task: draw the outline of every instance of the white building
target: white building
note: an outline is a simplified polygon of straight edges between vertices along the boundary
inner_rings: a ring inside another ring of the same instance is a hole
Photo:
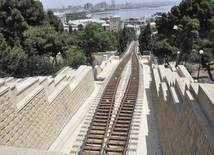
[[[124,27],[124,22],[121,18],[120,16],[111,16],[110,19],[110,30],[115,32],[119,32],[118,31],[123,29]]]
[[[55,13],[53,14],[58,17],[58,20],[59,18],[64,25],[66,22],[66,14],[64,13]]]
[[[104,27],[108,30],[110,30],[110,25],[108,24],[102,24],[103,28]]]
[[[93,19],[82,19],[80,20],[69,20],[68,24],[69,23],[71,26],[72,24],[72,29],[75,29],[79,26],[77,25],[83,25],[85,27],[86,24],[93,23],[100,23],[102,25],[107,26],[106,23],[106,21],[105,20]]]

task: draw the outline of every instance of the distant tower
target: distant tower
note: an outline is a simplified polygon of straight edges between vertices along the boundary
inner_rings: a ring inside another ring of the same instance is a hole
[[[113,0],[111,1],[112,7],[112,8],[116,8],[115,5],[115,0]]]

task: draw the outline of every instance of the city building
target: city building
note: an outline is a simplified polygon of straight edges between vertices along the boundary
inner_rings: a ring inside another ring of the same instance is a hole
[[[82,19],[80,20],[69,20],[69,22],[68,22],[70,26],[71,24],[72,28],[73,29],[77,29],[78,27],[78,25],[83,25],[84,28],[86,24],[93,23],[99,23],[107,28],[108,28],[108,25],[106,25],[106,21],[105,20],[93,19]]]
[[[156,23],[155,22],[151,22],[150,25],[151,28],[155,28],[156,27]],[[147,25],[147,24],[146,22],[143,26],[144,29]]]
[[[126,8],[132,8],[132,3],[130,2],[126,2]]]
[[[118,31],[123,29],[124,27],[124,22],[121,18],[120,16],[111,16],[110,19],[110,30],[115,32],[119,32]]]
[[[84,5],[84,9],[87,10],[93,10],[93,5],[91,3],[87,3]]]
[[[66,14],[64,13],[59,13],[55,12],[54,15],[58,17],[58,20],[59,18],[64,25],[66,22]]]
[[[112,0],[111,2],[111,6],[112,8],[116,8],[115,1],[116,0]]]
[[[70,4],[68,7],[69,10],[72,10],[72,6]]]
[[[101,2],[99,3],[94,6],[96,10],[104,10],[109,8],[109,5],[106,4],[106,2]]]
[[[110,24],[102,24],[102,25],[105,29],[110,30]]]

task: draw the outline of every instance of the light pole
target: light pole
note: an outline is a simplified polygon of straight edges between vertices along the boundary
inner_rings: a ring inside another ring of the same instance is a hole
[[[201,59],[203,52],[203,50],[200,50],[199,52],[200,56],[200,60],[198,70],[198,75],[197,79],[199,82],[199,77],[200,69]]]
[[[180,52],[179,50],[177,53],[177,59],[175,67],[177,67],[179,62],[179,58]]]

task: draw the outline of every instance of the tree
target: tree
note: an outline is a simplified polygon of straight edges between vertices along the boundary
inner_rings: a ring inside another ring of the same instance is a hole
[[[56,64],[56,56],[58,52],[60,52],[65,55],[64,52],[69,49],[70,46],[74,44],[74,40],[71,34],[63,30],[63,26],[60,20],[54,15],[52,11],[48,11],[47,14],[45,13],[41,2],[33,0],[1,0],[0,3],[0,69],[0,76],[8,76],[21,77],[39,75],[44,75],[51,74],[55,71],[55,67],[51,64],[50,60],[50,56],[53,56]]]
[[[26,50],[28,55],[50,55],[55,56],[56,54],[52,52],[54,51],[58,51],[60,48],[58,37],[59,35],[52,26],[37,26],[35,27],[30,27],[30,29],[24,32],[24,40],[25,38],[24,46]]]
[[[190,19],[192,18],[188,17],[189,16],[185,17],[181,20],[181,24],[179,24],[178,34],[177,39],[177,43],[178,47],[180,47],[181,52],[179,56],[180,56],[179,59],[180,61],[183,57],[183,60],[188,61],[190,61],[189,56],[190,53],[195,47],[196,42],[199,36],[199,31],[198,33],[199,25],[199,21],[196,19]]]
[[[189,62],[197,62],[199,59],[199,55],[197,51],[203,49],[204,51],[202,58],[202,64],[208,71],[210,78],[214,80],[213,76],[211,74],[211,67],[213,63],[213,46],[214,48],[213,41],[213,26],[214,6],[214,2],[211,0],[183,0],[178,6],[174,6],[168,14],[163,14],[161,18],[156,21],[158,33],[159,37],[166,40],[171,46],[176,46],[181,52],[179,56],[179,61],[183,60]],[[175,25],[178,26],[178,30],[174,30],[173,28]]]
[[[123,53],[126,49],[128,44],[129,44],[134,40],[136,40],[136,36],[135,31],[133,28],[125,28],[122,30],[118,31],[115,35],[117,39],[117,49],[119,54]]]
[[[49,10],[48,9],[47,16],[47,21],[48,21],[50,25],[54,27],[56,31],[58,31],[62,32],[64,29],[64,27],[61,21],[60,22],[60,18],[59,20],[54,14],[53,11]]]
[[[27,57],[21,48],[17,47],[14,47],[12,50],[10,46],[8,46],[5,40],[5,39],[1,33],[0,34],[0,76],[3,77],[8,76],[21,77],[25,74],[24,70],[26,69],[27,63],[26,65]]]
[[[202,63],[203,67],[207,69],[208,73],[209,76],[212,81],[214,81],[214,76],[211,71],[212,69],[212,65],[214,65],[214,16],[210,21],[210,30],[208,34],[208,38],[206,39],[202,39],[199,41],[199,45],[204,51],[203,55],[202,56]]]
[[[21,13],[28,25],[32,26],[36,26],[43,25],[44,23],[45,18],[45,14],[43,6],[41,2],[40,1],[30,0],[15,0],[13,1],[18,1],[17,4],[17,8]]]
[[[141,52],[143,52],[145,50],[151,50],[151,30],[149,22],[144,30],[141,30],[141,33],[139,37],[139,47]]]
[[[21,45],[23,41],[23,37],[22,35],[23,31],[27,30],[29,26],[42,25],[44,22],[44,15],[45,15],[42,4],[41,2],[32,0],[4,0],[0,1],[0,31],[3,35],[8,43],[12,46],[16,46],[21,43]]]
[[[166,39],[162,40],[162,39],[160,40],[159,38],[155,38],[152,42],[153,43],[152,48],[152,50],[155,56],[156,56],[160,59],[158,59],[159,63],[163,63],[163,60],[167,58],[169,60],[173,60],[171,59],[176,58],[177,50],[177,48],[172,46],[168,43]]]
[[[82,36],[83,43],[82,45],[87,57],[90,64],[92,64],[92,54],[95,53],[105,51],[113,50],[115,49],[117,44],[116,39],[116,37],[110,32],[104,29],[101,24],[95,23],[89,23],[91,24],[87,24],[84,29],[81,38]]]
[[[81,24],[78,25],[78,30],[81,31],[84,29],[83,25]]]
[[[81,49],[77,46],[72,46],[65,52],[66,58],[65,56],[67,64],[68,65],[73,68],[77,68],[79,65],[83,65],[86,64],[86,57],[82,49]]]
[[[72,25],[69,25],[69,33],[72,33],[73,32]]]

